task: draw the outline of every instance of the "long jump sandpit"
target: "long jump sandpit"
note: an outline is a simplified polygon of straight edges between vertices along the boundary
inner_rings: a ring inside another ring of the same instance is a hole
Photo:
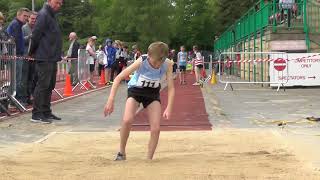
[[[299,157],[284,143],[282,138],[267,130],[245,130],[228,129],[203,132],[162,132],[158,149],[153,161],[146,160],[146,150],[149,136],[148,132],[133,132],[128,143],[127,156],[127,162],[114,162],[113,159],[118,148],[119,136],[118,132],[91,132],[59,133],[53,134],[47,138],[30,145],[17,145],[16,149],[6,153],[0,152],[0,179],[11,180],[37,179],[42,180],[99,180],[105,179],[124,180],[128,179],[147,180],[169,179],[174,180],[189,180],[197,179],[201,180],[214,179],[220,180],[253,179],[286,179],[290,180],[309,179],[320,179],[319,173],[313,170],[308,163]]]

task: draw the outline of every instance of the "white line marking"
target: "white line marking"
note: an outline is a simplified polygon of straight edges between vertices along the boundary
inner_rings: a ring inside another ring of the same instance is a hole
[[[37,144],[42,143],[47,140],[52,136],[58,133],[56,132],[52,132],[50,133],[44,137],[34,142],[35,143]]]

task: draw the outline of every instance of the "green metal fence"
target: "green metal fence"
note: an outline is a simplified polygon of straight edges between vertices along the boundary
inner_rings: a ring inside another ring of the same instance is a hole
[[[266,2],[263,0],[256,4],[250,9],[238,20],[225,31],[214,44],[215,53],[217,58],[219,53],[231,51],[246,52],[252,52],[263,51],[266,43],[265,44],[264,33],[267,31],[276,32],[280,30],[302,30],[305,34],[305,40],[309,51],[311,42],[312,42],[320,47],[320,5],[319,0],[296,0],[289,11],[281,5],[278,0]],[[257,66],[249,62],[240,67],[241,66],[233,66],[227,74],[238,76],[249,81],[267,80],[268,72],[268,63]],[[241,59],[260,58],[265,58],[257,53],[251,54],[249,53],[241,57]],[[234,60],[237,57],[228,57]],[[314,37],[319,37],[318,40]]]
[[[265,3],[265,1],[263,0],[256,4],[250,9],[238,20],[225,31],[214,44],[214,49],[221,52],[225,51],[233,46],[239,42],[243,42],[250,38],[250,36],[254,37],[268,29],[274,32],[281,28],[296,29],[302,29],[306,34],[306,44],[310,43],[309,32],[315,32],[320,33],[320,3],[319,5],[312,0],[298,0],[292,5],[291,10],[284,9],[278,0],[273,1]],[[288,22],[289,16],[291,20]]]

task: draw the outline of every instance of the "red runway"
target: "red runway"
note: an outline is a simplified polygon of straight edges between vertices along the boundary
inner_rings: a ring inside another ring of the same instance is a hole
[[[209,121],[207,111],[206,113],[205,105],[203,97],[201,90],[199,86],[192,86],[194,79],[193,75],[187,75],[187,85],[179,85],[179,79],[175,80],[175,89],[176,91],[174,103],[173,117],[169,120],[161,119],[161,131],[193,131],[212,130],[212,126]],[[141,110],[136,117],[132,129],[135,131],[144,131],[149,130],[149,126],[147,114],[145,110]],[[162,108],[163,112],[166,107],[167,103],[167,89],[163,89],[161,93]]]

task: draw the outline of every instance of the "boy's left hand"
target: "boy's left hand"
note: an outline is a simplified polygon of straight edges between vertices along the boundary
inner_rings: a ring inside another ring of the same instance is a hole
[[[113,100],[108,100],[104,108],[104,115],[105,117],[111,115],[111,114],[114,110],[114,104]]]
[[[167,107],[163,114],[163,117],[167,120],[169,120],[170,119],[172,114],[170,110],[169,111]]]

